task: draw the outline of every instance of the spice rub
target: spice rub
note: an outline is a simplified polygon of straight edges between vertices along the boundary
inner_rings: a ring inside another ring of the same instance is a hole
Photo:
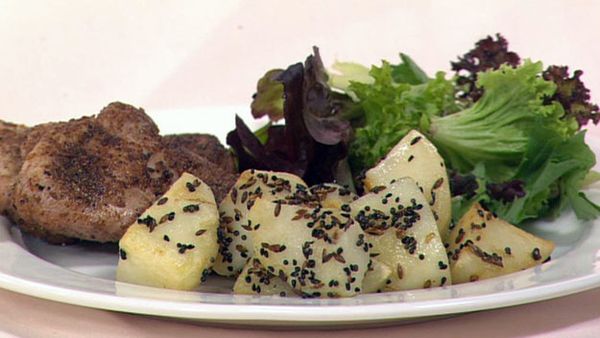
[[[2,123],[0,127],[0,145],[2,149],[0,175],[0,212],[6,214],[25,231],[54,243],[64,243],[79,239],[102,242],[113,242],[119,240],[129,225],[163,193],[184,172],[191,172],[212,187],[219,201],[235,181],[236,175],[232,164],[225,160],[232,155],[212,138],[205,136],[186,135],[181,140],[177,135],[164,138],[159,135],[159,129],[143,110],[123,103],[115,102],[108,105],[97,116],[87,117],[59,123],[51,123],[29,128]],[[211,162],[205,155],[207,147],[211,149],[210,155],[214,159],[220,151],[222,160],[218,163]],[[206,147],[192,147],[194,139],[209,139]]]

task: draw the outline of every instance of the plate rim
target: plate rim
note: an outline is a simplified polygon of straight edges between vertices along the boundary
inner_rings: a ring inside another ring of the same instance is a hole
[[[600,272],[571,279],[514,290],[503,291],[481,295],[447,299],[400,303],[396,302],[387,303],[356,305],[277,305],[233,304],[181,302],[138,297],[126,297],[72,289],[40,283],[0,272],[0,287],[18,293],[56,302],[91,308],[162,317],[213,321],[242,322],[250,320],[266,320],[270,322],[283,322],[339,324],[423,318],[488,310],[542,301],[561,297],[589,290],[600,286]],[[238,297],[257,298],[257,296],[237,295]],[[265,318],[258,318],[258,313]],[[300,307],[305,311],[297,311]]]

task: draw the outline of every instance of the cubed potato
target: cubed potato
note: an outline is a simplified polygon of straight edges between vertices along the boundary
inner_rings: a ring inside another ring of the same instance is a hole
[[[253,207],[256,199],[261,198],[268,200],[284,199],[299,191],[308,193],[308,188],[302,179],[294,175],[286,173],[252,170],[247,170],[242,173],[234,186],[219,206],[220,216],[219,239],[220,245],[218,257],[213,270],[221,276],[237,276],[243,268],[246,262],[252,255],[252,229],[254,225],[249,223],[247,216],[249,212]]]
[[[451,279],[447,255],[434,218],[428,203],[413,179],[409,178],[402,178],[387,186],[382,186],[363,196],[350,205],[352,215],[361,226],[367,235],[366,240],[372,246],[370,255],[393,271],[383,291],[390,291],[425,288],[451,284]]]
[[[480,204],[475,203],[452,230],[449,239],[448,246],[453,283],[459,283],[487,279],[526,269],[542,263],[549,258],[554,248],[554,244],[550,241],[537,237],[497,217],[491,212],[483,208]]]
[[[157,200],[127,231],[119,242],[120,254],[116,277],[118,281],[172,289],[191,290],[197,287],[210,271],[218,251],[217,235],[218,219],[218,209],[211,189],[199,179],[185,172],[162,197]]]
[[[249,259],[244,268],[236,280],[233,290],[235,294],[257,295],[266,296],[276,295],[283,297],[293,297],[297,296],[296,291],[279,277],[262,266],[259,260],[255,258]]]
[[[371,265],[365,276],[363,280],[362,293],[370,293],[381,292],[385,289],[387,284],[390,277],[393,272],[387,265],[380,263],[377,259],[373,258],[371,260]]]
[[[443,239],[447,238],[451,219],[451,197],[448,178],[444,161],[433,144],[424,136],[414,129],[406,135],[387,155],[381,162],[366,172],[364,183],[366,190],[370,191],[379,186],[384,186],[395,180],[404,177],[411,177],[422,190],[430,206],[437,223],[439,232]]]
[[[242,272],[237,278],[233,290],[235,294],[258,295],[267,296],[276,295],[283,297],[294,297],[298,296],[296,291],[289,285],[283,281],[287,277],[283,276],[278,276],[264,268],[256,258],[251,258],[246,264]],[[364,277],[362,287],[362,293],[370,293],[381,292],[384,288],[392,272],[387,266],[372,258],[372,264],[368,269]]]
[[[369,249],[364,233],[358,224],[352,220],[349,213],[336,209],[286,204],[258,198],[248,217],[253,225],[254,255],[266,269],[279,276],[283,276],[291,287],[309,297],[348,297],[360,293],[364,276],[368,269],[369,259]]]
[[[329,208],[340,209],[344,209],[348,207],[350,203],[359,198],[355,193],[344,187],[337,184],[331,183],[325,183],[310,187],[310,192],[316,199],[320,203],[322,207]]]

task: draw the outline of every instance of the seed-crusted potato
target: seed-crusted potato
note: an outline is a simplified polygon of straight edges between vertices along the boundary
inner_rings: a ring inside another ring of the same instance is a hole
[[[286,279],[285,275],[279,276],[263,267],[258,259],[252,258],[246,264],[243,271],[238,277],[234,286],[234,293],[241,294],[251,294],[289,296],[297,296],[297,292],[282,280]],[[349,204],[358,198],[358,196],[346,188],[337,184],[331,183],[326,183],[309,187],[310,195],[306,195],[307,201],[306,200],[307,207],[315,207],[319,205],[324,208],[340,209],[343,211],[349,211]],[[363,280],[362,289],[363,293],[377,292],[383,289],[391,271],[387,266],[376,261],[372,260],[370,267],[366,273]]]
[[[449,245],[450,267],[454,284],[491,278],[526,269],[542,263],[549,258],[554,248],[554,243],[535,236],[497,217],[491,212],[483,208],[480,204],[475,203],[453,229],[449,237]]]
[[[448,235],[451,218],[451,198],[448,178],[444,161],[433,144],[416,130],[412,130],[388,153],[385,159],[366,172],[364,183],[366,190],[370,191],[376,187],[388,185],[391,181],[404,177],[411,177],[422,190],[432,210],[437,223],[440,234],[444,240]]]
[[[370,268],[365,275],[363,280],[362,293],[369,293],[382,292],[385,288],[390,277],[393,272],[388,266],[380,262],[376,259],[372,257]]]
[[[284,282],[285,276],[279,276],[269,271],[261,265],[259,260],[255,258],[251,258],[246,264],[241,274],[237,277],[233,290],[235,294],[258,295],[277,295],[283,297],[293,297],[297,296],[297,292],[291,286]],[[370,267],[363,278],[362,289],[362,293],[369,293],[382,292],[392,272],[387,266],[372,258]]]
[[[357,195],[348,189],[340,185],[332,183],[325,183],[312,186],[309,189],[312,196],[319,202],[322,207],[340,209],[346,209],[349,204],[358,198]]]
[[[193,175],[184,173],[161,198],[142,214],[135,224],[130,226],[120,241],[120,257],[117,269],[117,280],[119,281],[158,287],[183,290],[194,290],[208,274],[217,254],[218,248],[217,240],[218,210],[211,188]]]
[[[257,295],[277,295],[283,297],[297,296],[296,291],[281,278],[265,268],[261,265],[259,260],[255,258],[250,258],[237,278],[232,291],[236,294]],[[285,275],[281,277],[285,279]]]
[[[407,177],[397,180],[386,187],[382,186],[363,196],[350,205],[353,217],[361,226],[367,235],[366,239],[372,246],[370,255],[393,270],[383,291],[391,291],[424,288],[447,285],[451,283],[450,271],[448,267],[448,259],[434,218],[428,203],[413,179]]]
[[[246,170],[240,176],[235,184],[219,206],[220,217],[219,236],[219,252],[213,270],[221,276],[237,276],[242,270],[246,262],[252,255],[252,229],[255,225],[250,222],[247,217],[250,210],[254,208],[255,200],[261,198],[268,200],[284,199],[299,191],[307,193],[308,188],[302,179],[292,174],[287,173],[252,170]]]
[[[248,217],[255,226],[253,230],[254,255],[267,270],[282,278],[293,288],[308,297],[344,297],[353,296],[361,292],[362,282],[369,265],[369,246],[365,239],[365,234],[357,223],[352,220],[349,213],[336,209],[323,208],[318,205],[314,207],[301,204],[297,205],[287,204],[283,201],[271,201],[258,198]]]

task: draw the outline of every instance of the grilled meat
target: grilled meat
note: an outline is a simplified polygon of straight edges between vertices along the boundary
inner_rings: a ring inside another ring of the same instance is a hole
[[[235,162],[232,153],[225,148],[215,136],[207,134],[178,134],[176,135],[168,135],[164,137],[165,142],[168,147],[172,149],[179,149],[184,148],[196,154],[205,158],[218,166],[225,172],[233,174],[237,173]]]
[[[23,158],[20,151],[20,147],[27,137],[28,128],[23,126],[7,123],[0,121],[0,214],[8,212],[11,204],[13,186],[22,164]]]
[[[178,173],[188,172],[200,178],[211,187],[217,202],[222,200],[236,181],[238,176],[234,168],[234,164],[227,161],[230,155],[220,144],[224,158],[217,162],[210,161],[208,157],[204,157],[189,148],[181,147],[176,143],[170,142],[166,146],[164,152],[164,157],[166,164],[173,172]]]
[[[66,242],[71,238],[102,242],[118,241],[129,226],[147,208],[185,171],[195,174],[212,187],[218,199],[223,198],[236,176],[229,172],[225,172],[217,165],[188,149],[182,149],[164,140],[159,134],[157,127],[144,111],[122,103],[112,103],[101,111],[97,117],[86,117],[68,122],[47,124],[32,128],[17,153],[26,155],[15,180],[12,200],[14,208],[8,214],[23,230],[52,242]]]

